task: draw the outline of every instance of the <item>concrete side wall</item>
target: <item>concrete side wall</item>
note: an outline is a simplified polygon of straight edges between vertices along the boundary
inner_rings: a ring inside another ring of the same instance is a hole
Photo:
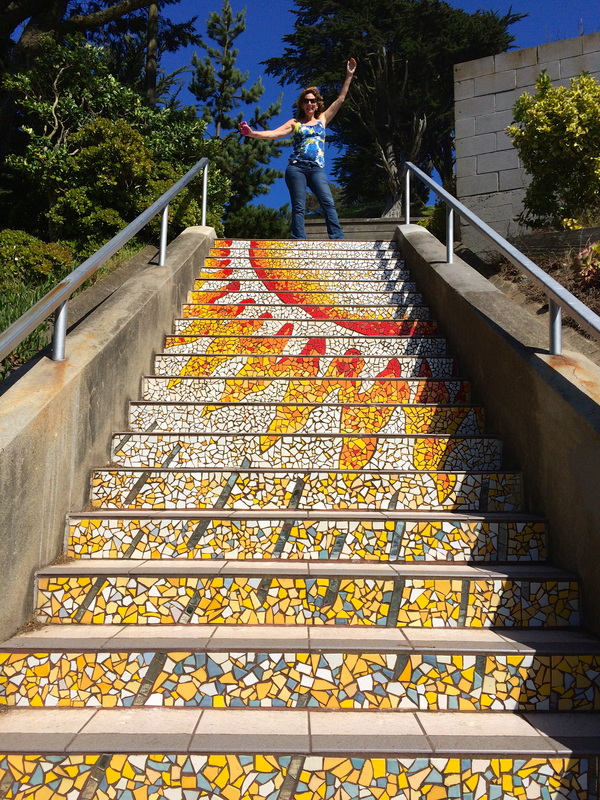
[[[55,560],[63,551],[66,513],[88,508],[90,469],[108,464],[111,432],[126,429],[128,401],[139,396],[141,374],[149,372],[153,353],[163,350],[164,335],[171,330],[173,317],[182,303],[215,236],[213,228],[189,228],[168,247],[166,267],[150,267],[128,281],[67,337],[67,360],[58,364],[44,357],[0,398],[0,637],[4,640],[30,618],[33,606],[33,583],[35,570]]]
[[[520,228],[514,220],[521,210],[527,177],[523,171],[517,153],[504,129],[513,122],[512,110],[517,99],[525,92],[534,93],[536,81],[541,71],[545,69],[555,85],[570,85],[570,79],[586,71],[600,80],[600,32],[588,35],[458,64],[454,67],[455,89],[455,119],[457,196],[464,204],[505,237],[514,237],[520,233]],[[481,236],[464,225],[463,238],[464,244],[478,253],[490,249]]]
[[[553,563],[578,575],[581,579],[584,624],[600,635],[600,504],[597,499],[600,482],[600,369],[583,356],[568,351],[558,356],[547,355],[547,326],[528,315],[482,276],[457,257],[455,264],[446,264],[445,247],[421,226],[410,225],[398,228],[396,237],[407,261],[464,372],[472,381],[476,401],[485,404],[488,429],[504,438],[507,466],[523,469],[527,511],[545,514],[548,520],[550,552]]]

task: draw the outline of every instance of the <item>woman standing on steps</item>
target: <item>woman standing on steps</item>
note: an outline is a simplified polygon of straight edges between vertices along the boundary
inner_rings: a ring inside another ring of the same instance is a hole
[[[345,79],[337,99],[326,109],[317,87],[309,87],[301,92],[296,104],[296,116],[272,131],[254,131],[243,121],[239,126],[240,133],[248,137],[267,140],[273,140],[292,135],[293,151],[285,173],[285,180],[290,193],[292,209],[291,238],[296,239],[306,239],[304,219],[307,186],[316,197],[324,214],[329,238],[340,240],[345,238],[339,222],[333,198],[324,169],[324,157],[326,126],[334,117],[344,101],[356,69],[356,61],[351,57],[347,62]]]

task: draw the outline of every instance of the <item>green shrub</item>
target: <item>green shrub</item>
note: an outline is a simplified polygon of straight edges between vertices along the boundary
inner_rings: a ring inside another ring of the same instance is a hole
[[[428,230],[440,241],[445,244],[446,242],[446,204],[442,201],[437,201],[434,205],[431,214],[417,222]]]
[[[594,223],[600,216],[600,85],[592,76],[585,74],[570,80],[570,87],[554,86],[545,71],[540,74],[536,86],[536,95],[523,94],[515,104],[514,117],[516,124],[508,127],[507,131],[531,180],[525,194],[523,211],[518,218],[519,223],[532,227],[569,228]]]
[[[74,266],[73,252],[66,246],[56,243],[46,243],[23,231],[6,229],[0,232],[0,291],[25,287],[35,287],[47,283],[49,278],[53,283],[65,276]]]

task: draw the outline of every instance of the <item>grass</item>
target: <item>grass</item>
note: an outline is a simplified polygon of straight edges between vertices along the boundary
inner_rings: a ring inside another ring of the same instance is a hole
[[[20,286],[4,290],[0,297],[0,332],[4,330],[17,320],[52,289],[58,281],[52,280],[35,287]],[[15,350],[0,362],[0,381],[4,380],[13,371],[28,361],[48,344],[52,335],[52,323],[50,319],[41,325],[19,344]],[[98,269],[98,271],[75,291],[72,297],[88,288],[113,272],[122,264],[131,258],[143,248],[146,244],[133,241],[127,244]]]

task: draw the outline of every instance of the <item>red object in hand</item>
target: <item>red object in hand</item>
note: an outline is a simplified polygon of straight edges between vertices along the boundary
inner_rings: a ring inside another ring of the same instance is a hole
[[[241,134],[246,136],[250,134],[251,130],[246,121],[242,121],[239,125],[239,129]]]

